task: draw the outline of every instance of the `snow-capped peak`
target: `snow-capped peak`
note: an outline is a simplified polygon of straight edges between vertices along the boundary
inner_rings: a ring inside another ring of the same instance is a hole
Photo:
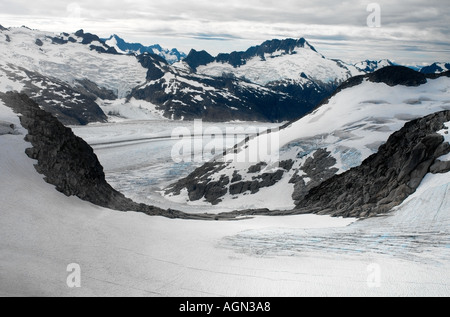
[[[354,64],[355,67],[362,72],[366,73],[370,73],[378,70],[385,67],[390,66],[394,66],[395,64],[389,60],[388,59],[384,59],[384,60],[375,61],[371,60],[367,60]]]
[[[168,49],[163,48],[158,44],[148,46],[138,43],[131,43],[127,42],[119,36],[113,33],[109,38],[103,39],[104,43],[112,47],[115,47],[117,51],[122,52],[126,54],[138,54],[136,55],[147,53],[158,55],[164,58],[168,63],[172,64],[178,62],[187,56],[186,54],[177,50],[176,48]]]
[[[193,58],[188,58],[184,60],[198,73],[211,76],[222,76],[222,74],[232,74],[236,77],[240,78],[244,78],[252,82],[262,85],[266,85],[270,83],[288,81],[294,81],[305,84],[305,78],[307,82],[312,81],[316,83],[320,82],[327,85],[333,85],[344,81],[350,77],[361,73],[354,69],[354,67],[348,67],[344,63],[328,59],[321,54],[310,44],[304,38],[294,39],[275,40],[267,41],[258,46],[252,47],[244,52],[233,52],[229,54],[220,54],[212,60],[203,58],[200,62]]]

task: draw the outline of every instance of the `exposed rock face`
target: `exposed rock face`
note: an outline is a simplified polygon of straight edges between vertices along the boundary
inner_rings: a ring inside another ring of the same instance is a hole
[[[28,134],[25,139],[32,144],[32,148],[27,149],[26,153],[29,157],[38,161],[35,167],[38,172],[44,175],[47,182],[55,186],[57,190],[68,196],[75,196],[99,206],[120,211],[136,211],[151,215],[158,215],[173,218],[196,219],[214,219],[215,216],[205,215],[188,215],[174,210],[164,210],[154,207],[135,203],[111,187],[106,181],[103,169],[91,147],[80,138],[74,135],[71,129],[65,127],[54,117],[47,112],[40,109],[39,105],[24,94],[10,92],[5,94],[0,93],[0,97],[6,105],[22,115],[20,119],[22,126],[28,130]]]
[[[191,68],[194,71],[196,71],[197,67],[202,65],[206,65],[214,61],[214,57],[205,51],[197,51],[193,49],[192,49],[188,55],[184,60]]]
[[[450,63],[435,63],[431,65],[424,67],[420,70],[421,73],[428,74],[433,74],[445,72],[450,70]]]
[[[221,201],[217,200],[226,194],[228,190],[225,186],[229,184],[230,182],[229,178],[224,176],[217,182],[210,182],[209,177],[210,174],[226,167],[219,163],[207,163],[195,171],[187,177],[174,184],[173,187],[167,190],[166,194],[173,193],[179,196],[182,189],[187,189],[190,201],[196,201],[201,199],[204,197],[209,202],[213,204],[217,204]]]
[[[272,186],[282,179],[285,172],[292,167],[293,162],[285,161],[281,165],[284,166],[272,173],[263,173],[257,176],[252,177],[252,181],[242,181],[243,177],[235,171],[231,180],[227,175],[222,175],[218,181],[214,181],[209,177],[213,174],[218,173],[227,167],[227,163],[217,162],[210,162],[197,169],[187,177],[177,182],[166,190],[166,194],[180,195],[182,190],[187,190],[190,201],[197,201],[203,199],[211,204],[216,205],[222,201],[222,197],[226,195],[228,192],[232,195],[242,194],[247,192],[254,194],[258,192],[262,188],[268,187]],[[260,172],[267,164],[263,163],[249,167],[248,172],[249,175]]]
[[[39,173],[44,174],[48,183],[55,185],[57,190],[68,196],[75,195],[82,199],[104,207],[120,210],[125,210],[130,201],[107,184],[105,180],[103,169],[91,147],[80,138],[76,137],[69,128],[64,127],[57,119],[46,112],[24,94],[8,93],[0,96],[5,103],[22,115],[20,119],[22,126],[28,130],[26,138],[33,146],[25,151],[29,157],[38,161],[36,168]]]
[[[338,168],[332,168],[336,163],[336,159],[330,155],[331,153],[323,149],[320,149],[315,152],[313,157],[308,158],[301,169],[305,174],[304,176],[299,176],[297,172],[289,182],[295,184],[294,187],[293,199],[298,202],[304,198],[309,192],[313,188],[319,185],[326,180],[330,179],[332,177],[338,172]]]
[[[427,173],[444,173],[449,171],[449,164],[437,160],[440,156],[450,153],[450,145],[444,142],[444,137],[436,132],[445,128],[444,123],[450,121],[450,111],[443,111],[408,123],[402,129],[391,136],[385,145],[381,146],[378,153],[373,155],[363,162],[362,165],[343,174],[335,176],[309,191],[305,198],[298,202],[297,209],[299,213],[306,213],[329,214],[334,216],[353,217],[367,217],[385,213],[399,205],[410,195],[414,193]]]

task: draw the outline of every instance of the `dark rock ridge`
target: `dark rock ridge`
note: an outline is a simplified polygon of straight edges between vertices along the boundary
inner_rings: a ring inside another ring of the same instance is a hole
[[[390,86],[402,85],[407,86],[419,86],[427,82],[427,77],[423,74],[413,70],[407,67],[399,66],[388,66],[377,71],[373,73],[367,75],[368,80],[372,82],[379,83],[384,83]]]
[[[194,72],[197,70],[197,67],[208,64],[214,62],[214,57],[204,50],[200,51],[196,51],[195,49],[192,49],[188,55],[184,60],[191,68]]]
[[[432,65],[424,67],[420,70],[421,73],[428,74],[433,74],[445,72],[450,71],[450,63],[445,63],[443,67],[439,65],[436,63],[432,64]]]
[[[385,145],[380,147],[379,152],[366,159],[360,166],[340,175],[335,176],[309,191],[305,198],[297,203],[297,212],[302,213],[328,214],[333,216],[354,217],[368,217],[386,213],[403,202],[409,196],[414,193],[427,173],[447,173],[450,165],[446,162],[441,162],[437,159],[443,155],[450,153],[450,145],[444,142],[444,137],[436,132],[445,128],[444,123],[450,121],[450,111],[443,111],[408,123],[402,129],[391,136]]]
[[[190,53],[184,60],[194,71],[200,66],[208,64],[215,61],[221,63],[228,63],[235,68],[246,64],[246,62],[252,58],[259,56],[263,61],[265,54],[271,54],[280,51],[286,54],[292,54],[295,48],[302,48],[307,47],[316,52],[315,48],[308,43],[303,37],[299,39],[288,39],[280,40],[276,39],[267,41],[257,46],[252,47],[245,51],[220,54],[215,58],[205,51],[198,52],[193,49]]]
[[[309,192],[309,191],[335,175],[338,171],[338,169],[333,167],[336,163],[336,159],[330,155],[332,153],[324,149],[319,149],[314,153],[312,157],[308,158],[300,169],[307,175],[303,176],[299,176],[297,171],[289,182],[294,184],[294,192],[292,197],[297,203],[303,199]],[[310,179],[306,184],[305,178]]]
[[[37,171],[45,176],[45,181],[55,186],[57,190],[68,196],[75,196],[99,206],[120,211],[136,211],[151,215],[158,215],[172,218],[213,220],[219,217],[210,215],[190,215],[171,210],[164,210],[154,207],[135,203],[111,187],[106,181],[102,167],[91,147],[80,138],[74,135],[71,129],[65,127],[54,117],[47,112],[40,109],[39,105],[32,100],[27,95],[9,92],[5,94],[0,93],[0,97],[6,105],[10,107],[17,113],[21,114],[20,119],[22,126],[28,130],[25,140],[31,143],[32,147],[26,150],[26,154],[31,158],[38,161],[35,167]]]
[[[169,118],[190,120],[200,118],[214,122],[219,122],[235,120],[260,121],[282,121],[300,117],[311,110],[323,97],[327,93],[314,87],[308,87],[302,90],[308,89],[312,94],[293,93],[292,95],[288,93],[289,87],[283,87],[286,92],[250,83],[246,81],[232,76],[212,77],[177,71],[162,58],[153,54],[144,54],[137,57],[142,66],[148,69],[147,74],[147,83],[133,89],[129,96],[141,100],[145,100],[157,105],[159,110],[164,111],[164,115]]]
[[[0,26],[0,31],[6,31],[9,30],[1,25]]]

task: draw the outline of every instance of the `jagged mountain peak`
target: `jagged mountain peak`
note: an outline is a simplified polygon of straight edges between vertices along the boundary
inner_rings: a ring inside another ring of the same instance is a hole
[[[194,72],[197,68],[197,67],[202,65],[206,65],[214,61],[214,57],[204,50],[200,51],[194,50],[196,49],[191,49],[191,50],[188,55],[184,60],[191,68]]]
[[[116,50],[125,54],[134,54],[139,55],[145,53],[149,53],[158,55],[164,58],[168,63],[172,64],[177,62],[186,57],[186,54],[177,50],[176,48],[168,49],[163,48],[161,45],[157,44],[146,46],[140,43],[132,43],[128,42],[118,35],[114,34],[107,38],[102,39],[103,42],[110,46],[116,48]]]
[[[215,58],[205,51],[200,51],[192,50],[188,56],[184,61],[195,71],[197,67],[206,65],[213,62],[226,63],[231,65],[236,68],[244,65],[252,58],[258,57],[264,60],[268,54],[274,57],[282,55],[291,55],[296,53],[296,49],[302,48],[309,49],[317,54],[319,52],[303,38],[295,39],[287,38],[289,39],[274,39],[266,41],[259,45],[251,47],[245,51],[234,51],[230,53],[224,53],[218,54]]]

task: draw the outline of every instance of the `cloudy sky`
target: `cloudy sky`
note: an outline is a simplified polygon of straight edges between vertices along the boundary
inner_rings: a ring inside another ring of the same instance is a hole
[[[366,11],[373,0],[349,0],[345,1],[323,0],[310,1],[294,0],[237,0],[217,1],[195,0],[82,0],[78,1],[0,0],[0,24],[7,27],[24,25],[41,30],[59,32],[72,32],[82,28],[87,32],[95,33],[103,37],[115,33],[130,41],[151,45],[157,43],[169,48],[175,47],[186,52],[192,48],[205,49],[212,54],[241,50],[273,38],[294,38],[305,37],[316,49],[329,58],[338,58],[351,63],[366,59],[379,59],[388,58],[399,63],[410,64],[430,63],[435,61],[450,62],[450,26],[448,13],[450,6],[447,0],[382,0],[375,2],[380,9],[381,27],[369,27],[367,21],[377,22],[373,18],[377,12]]]

